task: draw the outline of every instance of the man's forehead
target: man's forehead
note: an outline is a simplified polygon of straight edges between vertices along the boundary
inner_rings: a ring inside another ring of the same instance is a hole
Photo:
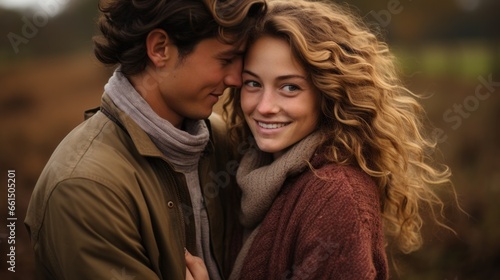
[[[239,55],[243,55],[245,51],[245,50],[244,46],[227,45],[225,48],[219,50],[219,55]]]
[[[216,56],[227,56],[242,55],[244,54],[246,45],[240,42],[236,43],[231,43],[225,42],[217,38],[210,38],[202,41],[203,42],[196,47],[204,45],[203,46],[204,49],[209,50]]]

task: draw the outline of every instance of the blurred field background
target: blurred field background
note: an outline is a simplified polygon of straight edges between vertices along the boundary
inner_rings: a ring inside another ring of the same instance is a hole
[[[453,179],[461,205],[471,216],[466,215],[457,210],[450,193],[442,192],[447,206],[448,224],[457,231],[457,235],[429,223],[424,224],[424,247],[418,252],[408,255],[395,255],[400,274],[393,273],[391,279],[500,279],[500,143],[500,31],[500,1],[492,0],[381,0],[371,1],[351,0],[346,2],[386,39],[397,57],[402,76],[410,89],[428,97],[422,101],[428,113],[429,120],[435,127],[432,131],[440,140],[440,159],[450,166],[454,174]],[[1,8],[9,0],[0,0],[0,183],[0,267],[0,279],[35,279],[31,247],[23,221],[31,192],[42,169],[55,147],[70,130],[83,120],[83,110],[98,106],[104,85],[113,71],[100,65],[93,57],[91,37],[96,33],[97,1],[55,0],[39,1],[32,9],[16,10]],[[16,273],[9,272],[6,260],[8,251],[6,222],[7,216],[7,170],[16,170]]]

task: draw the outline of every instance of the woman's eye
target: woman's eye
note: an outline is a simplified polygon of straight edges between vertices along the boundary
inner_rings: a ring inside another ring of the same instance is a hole
[[[293,92],[299,90],[301,89],[297,86],[293,85],[285,85],[284,87],[283,85],[283,90],[290,92]]]
[[[249,80],[250,81],[245,81],[244,84],[246,86],[254,88],[255,87],[260,87],[260,84],[259,83],[255,81]]]

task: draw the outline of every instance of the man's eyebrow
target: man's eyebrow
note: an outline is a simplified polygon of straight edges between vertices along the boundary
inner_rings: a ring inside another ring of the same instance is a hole
[[[226,56],[243,56],[245,52],[244,50],[235,49],[231,49],[222,52],[217,55],[217,56],[221,57]]]

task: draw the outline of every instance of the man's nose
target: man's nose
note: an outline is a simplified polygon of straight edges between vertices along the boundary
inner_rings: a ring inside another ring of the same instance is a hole
[[[225,76],[224,79],[224,84],[228,87],[236,87],[238,88],[242,86],[242,77],[241,79],[242,71],[242,59],[236,59],[229,67],[228,71]]]

